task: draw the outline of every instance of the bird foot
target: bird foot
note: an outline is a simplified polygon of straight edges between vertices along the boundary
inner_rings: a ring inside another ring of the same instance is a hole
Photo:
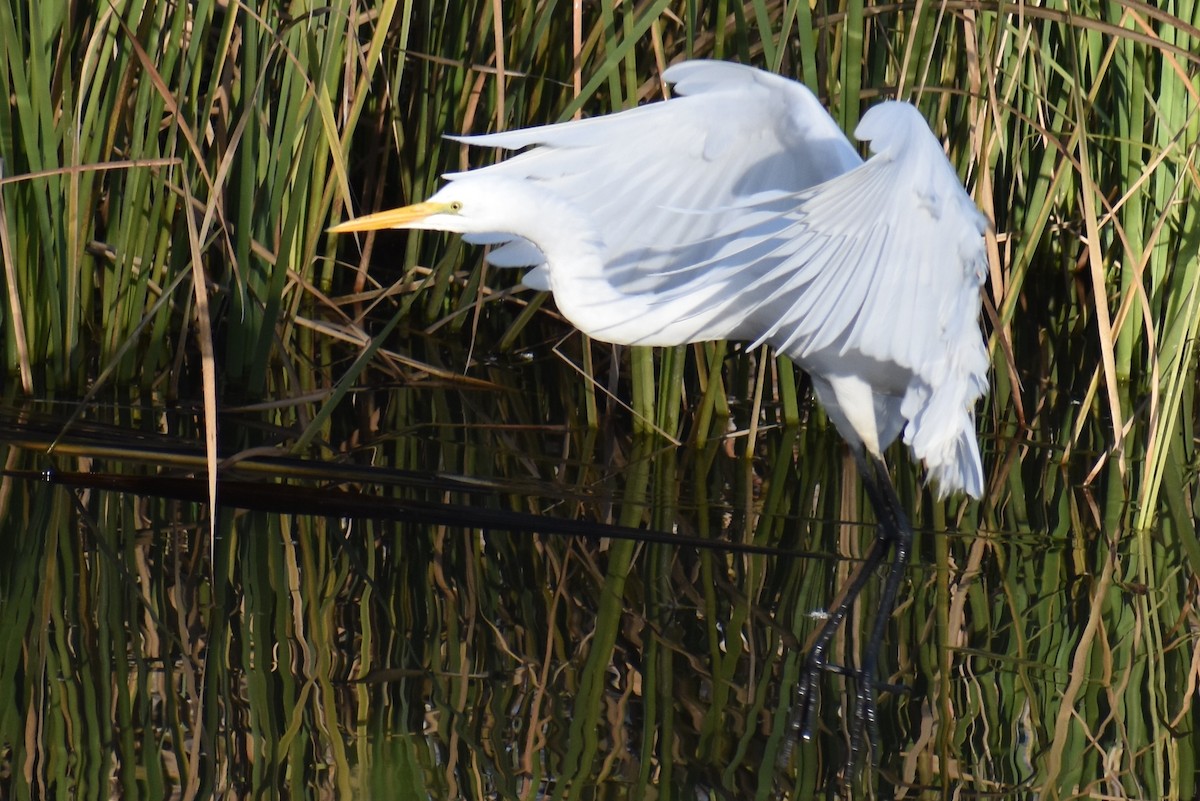
[[[849,748],[842,775],[843,780],[850,780],[856,775],[860,756],[869,739],[873,760],[879,753],[878,698],[879,692],[910,693],[912,687],[877,680],[874,669],[866,670],[829,662],[823,649],[815,649],[809,655],[795,691],[795,703],[789,727],[788,742],[780,762],[786,762],[797,739],[807,741],[812,739],[815,729],[819,704],[820,682],[824,674],[835,674],[853,681],[856,686],[854,707],[849,727]]]

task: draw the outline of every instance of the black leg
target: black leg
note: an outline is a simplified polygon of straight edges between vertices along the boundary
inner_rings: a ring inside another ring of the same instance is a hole
[[[858,680],[854,716],[850,723],[850,743],[844,778],[848,779],[853,773],[863,746],[864,729],[868,729],[873,743],[879,739],[876,700],[879,683],[876,675],[886,627],[894,609],[910,554],[913,536],[911,526],[897,496],[884,462],[873,454],[860,454],[857,459],[864,486],[878,521],[875,539],[863,562],[839,595],[822,626],[813,639],[797,689],[796,703],[790,726],[791,732],[807,740],[812,738],[815,722],[819,681],[825,672],[835,672]],[[828,662],[829,645],[867,582],[890,552],[892,556],[879,608],[874,619],[869,639],[858,671]],[[791,752],[785,747],[784,758]]]

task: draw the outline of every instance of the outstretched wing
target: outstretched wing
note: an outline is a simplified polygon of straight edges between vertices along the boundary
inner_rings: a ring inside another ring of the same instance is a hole
[[[916,368],[942,349],[963,305],[978,310],[977,293],[986,276],[986,255],[982,238],[988,223],[967,195],[921,115],[910,104],[889,102],[870,109],[855,134],[871,143],[873,155],[865,164],[828,182],[792,196],[778,196],[725,215],[731,222],[713,236],[724,245],[704,264],[676,265],[695,276],[702,272],[726,282],[735,301],[728,311],[746,322],[741,334],[804,360],[821,351],[857,352],[879,360]]]
[[[878,397],[894,398],[894,411],[905,419],[904,438],[942,486],[979,495],[982,489],[972,415],[973,403],[986,391],[987,354],[978,325],[980,290],[986,276],[987,261],[983,238],[988,223],[966,193],[932,133],[914,106],[890,101],[869,109],[855,135],[871,142],[872,157],[860,167],[796,195],[768,198],[725,215],[730,222],[713,236],[722,246],[705,262],[675,268],[707,284],[724,285],[722,316],[739,321],[731,336],[769,343],[810,371],[826,377],[853,376],[869,384]]]
[[[586,213],[603,241],[606,276],[624,292],[662,291],[686,282],[690,276],[674,274],[677,264],[707,261],[718,246],[711,238],[728,220],[709,211],[739,206],[767,192],[796,193],[858,166],[862,160],[811,92],[799,83],[746,66],[718,61],[692,61],[674,65],[663,74],[680,96],[611,115],[516,131],[459,138],[470,145],[529,150],[497,164],[449,177],[488,175],[527,180],[545,186]],[[539,251],[526,241],[511,237],[510,243],[493,250],[489,258],[497,266],[539,265]]]

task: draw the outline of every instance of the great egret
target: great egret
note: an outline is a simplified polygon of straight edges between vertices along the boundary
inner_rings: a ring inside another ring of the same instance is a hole
[[[460,139],[470,145],[529,150],[494,165],[446,176],[448,183],[424,203],[362,217],[329,229],[335,233],[394,227],[436,229],[466,234],[469,241],[495,245],[486,258],[499,267],[531,267],[523,283],[552,292],[559,310],[582,331],[601,340],[629,345],[671,345],[715,339],[738,339],[770,344],[808,371],[821,404],[854,452],[880,526],[863,567],[814,640],[799,691],[802,733],[811,736],[817,676],[828,667],[827,647],[869,574],[894,550],[871,642],[860,668],[851,763],[861,745],[862,724],[874,726],[876,654],[909,556],[912,532],[888,474],[882,451],[901,435],[941,496],[956,492],[982,497],[983,475],[975,434],[974,405],[986,390],[988,358],[978,321],[987,263],[983,236],[988,223],[964,190],[928,125],[912,105],[883,102],[866,111],[854,134],[874,153],[865,164],[811,92],[801,84],[754,68],[725,62],[691,61],[671,66],[662,77],[675,86],[675,98],[602,117]]]

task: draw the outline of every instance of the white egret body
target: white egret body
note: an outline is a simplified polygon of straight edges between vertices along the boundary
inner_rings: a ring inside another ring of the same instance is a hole
[[[449,183],[425,203],[365,217],[337,226],[335,232],[390,227],[439,229],[467,234],[470,241],[495,245],[487,260],[500,267],[530,267],[525,284],[552,292],[559,310],[582,331],[603,341],[634,345],[671,345],[717,339],[739,339],[770,344],[806,369],[831,420],[851,445],[876,457],[901,434],[940,492],[982,496],[983,478],[974,425],[974,404],[986,389],[987,355],[978,325],[981,286],[986,275],[985,218],[976,209],[919,112],[907,103],[886,102],[869,109],[855,132],[874,153],[865,164],[806,86],[759,70],[726,62],[696,61],[677,64],[663,73],[680,97],[593,119],[460,139],[472,145],[531,149],[495,165],[447,176]]]
[[[524,130],[461,138],[470,145],[528,150],[492,166],[447,176],[449,183],[424,203],[362,217],[331,229],[342,232],[392,227],[437,229],[462,233],[472,242],[495,245],[487,260],[500,267],[528,267],[525,284],[552,292],[559,309],[579,329],[600,340],[631,345],[671,345],[715,339],[738,339],[770,344],[806,369],[831,420],[853,448],[879,523],[877,538],[850,587],[811,643],[807,670],[798,687],[797,731],[811,735],[818,675],[828,666],[828,645],[873,569],[892,551],[891,566],[862,666],[854,674],[860,684],[849,762],[856,761],[863,726],[874,726],[877,653],[908,559],[913,534],[887,473],[882,451],[901,435],[941,495],[960,491],[979,499],[984,481],[974,426],[974,405],[986,390],[987,355],[978,322],[986,264],[983,235],[988,225],[965,191],[923,118],[909,103],[884,102],[867,111],[855,133],[874,154],[864,163],[807,87],[747,66],[697,60],[674,65],[663,74],[680,96],[616,114]]]

